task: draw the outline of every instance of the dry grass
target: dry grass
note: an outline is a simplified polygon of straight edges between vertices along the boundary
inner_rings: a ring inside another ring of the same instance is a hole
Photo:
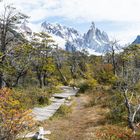
[[[41,123],[39,124],[45,128],[45,130],[49,130],[53,133],[49,136],[46,137],[50,139],[51,140],[131,140],[139,140],[137,139],[132,139],[130,129],[127,128],[127,127],[110,124],[106,117],[109,111],[107,102],[108,103],[109,101],[107,100],[109,95],[107,92],[101,91],[103,92],[98,91],[94,91],[87,94],[87,93],[74,98],[73,101],[75,104],[72,108],[72,113],[69,114],[65,116],[52,119],[53,120],[48,120]],[[123,136],[125,135],[129,135],[129,136],[122,139],[118,138]],[[97,101],[93,104],[91,104],[92,101]],[[106,137],[102,136],[105,135]]]
[[[53,133],[49,136],[46,137],[50,139],[51,140],[131,140],[139,140],[139,138],[134,138],[131,134],[131,130],[127,128],[127,126],[116,125],[114,124],[109,123],[107,116],[110,110],[109,111],[108,105],[110,100],[110,96],[108,90],[96,90],[86,93],[74,98],[73,101],[75,104],[72,108],[72,113],[69,114],[65,116],[56,118],[39,123],[39,124],[45,128],[45,130],[49,130]]]
[[[95,139],[95,135],[94,133],[96,129],[102,127],[104,124],[105,126],[105,119],[104,115],[107,111],[107,109],[103,108],[100,106],[99,105],[92,107],[85,108],[85,104],[87,104],[88,103],[90,99],[89,96],[85,95],[81,95],[80,97],[74,99],[74,102],[76,102],[76,106],[73,107],[73,112],[68,116],[64,118],[60,118],[55,120],[45,122],[44,125],[45,129],[51,130],[52,131],[52,135],[50,137],[51,140],[93,140],[94,137]]]

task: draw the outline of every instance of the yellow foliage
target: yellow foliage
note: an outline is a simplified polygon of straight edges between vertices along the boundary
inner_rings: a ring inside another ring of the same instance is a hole
[[[89,87],[93,87],[97,86],[97,80],[96,80],[92,78],[90,79],[88,79],[87,82],[89,86]]]
[[[22,131],[26,128],[32,127],[34,123],[31,115],[31,110],[24,110],[20,104],[20,102],[12,97],[13,93],[12,90],[11,90],[7,88],[2,88],[4,89],[0,89],[0,130],[1,128],[0,135],[2,137],[6,137],[7,140],[11,140],[15,139],[16,135],[21,131]]]

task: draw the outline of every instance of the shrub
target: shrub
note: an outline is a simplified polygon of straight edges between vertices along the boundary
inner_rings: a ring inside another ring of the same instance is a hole
[[[112,96],[110,95],[108,103],[107,101],[107,105],[110,109],[110,111],[107,115],[107,119],[111,122],[109,123],[121,123],[125,120],[127,115],[126,112],[126,108],[124,104],[124,99],[122,95],[118,92],[116,91],[114,91],[109,94],[112,94]]]
[[[0,90],[0,139],[9,140],[15,140],[17,135],[19,134],[19,132],[23,131],[27,128],[31,127],[33,125],[33,121],[31,116],[31,112],[30,110],[26,110],[22,108],[21,103],[13,97],[13,93],[10,89],[4,88]]]
[[[98,139],[105,140],[130,140],[132,138],[131,131],[130,129],[124,128],[117,126],[107,126],[101,129],[102,130],[97,130],[96,132],[96,136]]]
[[[72,108],[69,106],[65,105],[61,105],[57,112],[59,114],[63,116],[65,116],[70,113],[72,112]]]
[[[106,84],[112,84],[117,80],[117,76],[116,78],[112,72],[100,71],[97,76],[97,78],[99,82],[99,83]]]
[[[49,93],[50,88],[43,88],[41,89],[37,87],[31,86],[33,87],[19,88],[20,87],[13,89],[14,91],[14,95],[16,99],[18,99],[25,108],[31,108],[40,104],[39,102],[39,98],[42,96],[44,101],[45,102],[41,104],[50,104],[50,100],[49,102],[48,99],[52,93]]]
[[[68,114],[72,112],[72,106],[68,106],[63,104],[63,105],[60,106],[60,107],[54,115],[53,118],[54,118],[57,117],[55,118],[60,117],[64,117],[68,115]]]
[[[38,99],[39,105],[44,105],[45,104],[50,105],[51,103],[52,102],[48,99],[50,98],[46,96],[44,97],[45,96],[40,96]]]
[[[90,79],[86,80],[79,85],[79,92],[81,93],[85,93],[85,91],[89,90],[87,89],[92,89],[96,87],[97,85],[97,81],[94,79]]]
[[[79,92],[81,93],[85,93],[85,91],[89,89],[89,85],[86,83],[82,83],[79,87]]]

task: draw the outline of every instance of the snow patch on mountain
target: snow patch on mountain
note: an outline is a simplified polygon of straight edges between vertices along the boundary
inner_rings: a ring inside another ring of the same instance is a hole
[[[96,29],[95,25],[93,21],[89,29],[86,33],[82,34],[73,28],[67,27],[57,23],[56,24],[52,24],[45,22],[43,22],[41,26],[42,27],[42,31],[47,32],[58,45],[59,48],[72,52],[73,51],[80,51],[84,50],[88,52],[89,54],[100,55],[101,55],[109,51],[110,49],[110,41],[108,36],[106,32],[101,32],[97,27]],[[27,39],[28,40],[30,40],[32,36],[32,32],[30,28],[26,25],[26,22],[24,22],[20,27],[20,29],[22,33]]]
[[[133,44],[140,44],[140,35],[138,35],[136,39],[131,43]]]
[[[61,48],[68,51],[73,51],[80,50],[78,51],[86,50],[90,54],[100,55],[108,51],[110,47],[109,43],[110,41],[108,36],[106,32],[101,32],[97,27],[96,29],[95,25],[93,21],[88,31],[83,35],[73,28],[68,28],[70,27],[63,26],[57,23],[56,24],[52,24],[45,22],[43,22],[41,26],[42,26],[43,31],[44,31],[50,34],[54,39],[60,48]]]
[[[65,50],[65,48],[66,40],[65,40],[60,37],[53,34],[50,34],[53,40],[55,40],[55,41],[58,45],[59,47]]]

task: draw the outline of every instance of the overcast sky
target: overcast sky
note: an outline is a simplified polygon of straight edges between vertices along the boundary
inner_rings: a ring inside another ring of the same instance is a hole
[[[41,23],[46,20],[46,21],[51,22],[57,22],[62,24],[65,25],[77,28],[77,29],[83,33],[83,32],[87,31],[89,27],[91,22],[94,21],[97,27],[104,31],[108,33],[110,38],[114,38],[118,39],[122,43],[128,43],[133,41],[140,32],[140,0],[3,0],[5,4],[6,3],[13,3],[17,9],[30,16],[30,22],[32,23],[28,24],[35,30],[39,30],[40,23]]]

